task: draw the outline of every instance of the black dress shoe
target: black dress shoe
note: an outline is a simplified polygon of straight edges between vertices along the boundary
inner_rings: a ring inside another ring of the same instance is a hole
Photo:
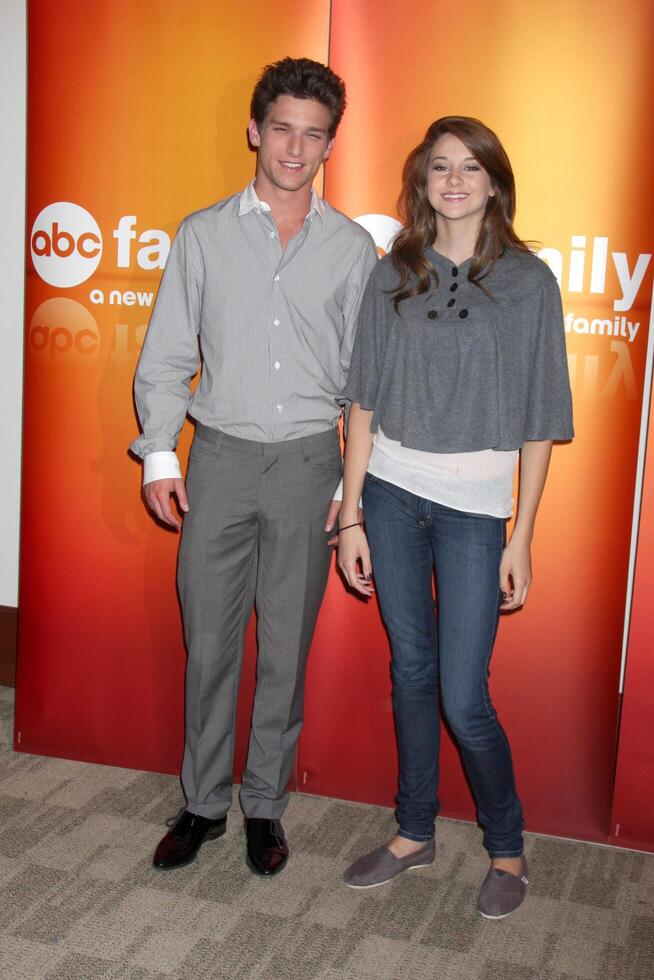
[[[247,856],[247,864],[250,870],[261,876],[268,877],[278,874],[284,867],[288,859],[289,850],[280,820],[253,818],[246,818]]]
[[[162,870],[169,870],[181,867],[192,862],[195,858],[200,847],[206,840],[213,840],[225,834],[227,820],[226,816],[216,819],[210,819],[185,810],[177,820],[171,829],[162,839],[157,847],[153,859],[153,867]]]

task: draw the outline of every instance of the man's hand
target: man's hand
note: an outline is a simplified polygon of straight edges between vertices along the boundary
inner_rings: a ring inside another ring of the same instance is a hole
[[[152,481],[144,486],[143,493],[148,506],[160,520],[178,530],[182,527],[182,521],[171,511],[170,500],[171,494],[175,494],[180,508],[184,513],[189,512],[189,507],[184,480],[180,478],[173,479],[169,478]]]
[[[333,499],[330,505],[327,516],[324,530],[327,532],[331,532],[334,528],[341,508],[341,500]],[[328,546],[335,546],[338,541],[338,534],[336,534],[327,541]]]

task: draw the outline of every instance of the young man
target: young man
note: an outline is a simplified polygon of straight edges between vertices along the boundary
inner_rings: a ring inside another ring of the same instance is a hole
[[[308,59],[285,59],[266,68],[253,92],[248,138],[257,151],[256,178],[245,190],[183,220],[173,245],[136,373],[135,393],[143,434],[131,447],[144,459],[144,495],[155,516],[172,527],[182,527],[169,502],[173,493],[184,516],[178,574],[188,656],[186,682],[186,743],[181,775],[187,808],[154,852],[154,867],[170,870],[192,861],[203,842],[223,835],[231,796],[235,715],[245,628],[254,602],[258,613],[258,665],[249,750],[240,795],[246,826],[248,867],[266,877],[282,871],[289,853],[280,821],[288,800],[287,785],[302,721],[306,660],[330,565],[327,533],[335,524],[339,503],[333,499],[342,472],[337,423],[362,292],[377,255],[369,234],[320,199],[312,188],[313,179],[330,154],[345,105],[345,85],[329,68]],[[185,487],[174,450],[187,411],[197,422]],[[203,365],[198,386],[191,397],[189,381]]]

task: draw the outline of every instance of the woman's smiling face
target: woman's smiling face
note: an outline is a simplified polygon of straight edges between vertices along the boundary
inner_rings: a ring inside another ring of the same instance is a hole
[[[428,164],[427,193],[431,205],[439,216],[447,221],[474,220],[478,223],[483,217],[489,196],[494,195],[491,179],[486,171],[474,157],[462,141],[450,133],[445,133],[437,139],[433,145]]]

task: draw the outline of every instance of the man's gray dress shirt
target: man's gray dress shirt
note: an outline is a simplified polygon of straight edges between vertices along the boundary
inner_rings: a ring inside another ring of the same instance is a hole
[[[251,183],[244,191],[184,218],[173,244],[159,290],[135,377],[136,405],[144,433],[130,447],[142,458],[156,454],[172,455],[187,412],[199,422],[237,437],[264,442],[283,441],[326,431],[336,426],[354,340],[358,311],[366,281],[378,258],[369,233],[314,194],[303,227],[282,252],[277,229],[267,204],[259,200]],[[191,394],[190,381],[202,366],[196,390]]]

